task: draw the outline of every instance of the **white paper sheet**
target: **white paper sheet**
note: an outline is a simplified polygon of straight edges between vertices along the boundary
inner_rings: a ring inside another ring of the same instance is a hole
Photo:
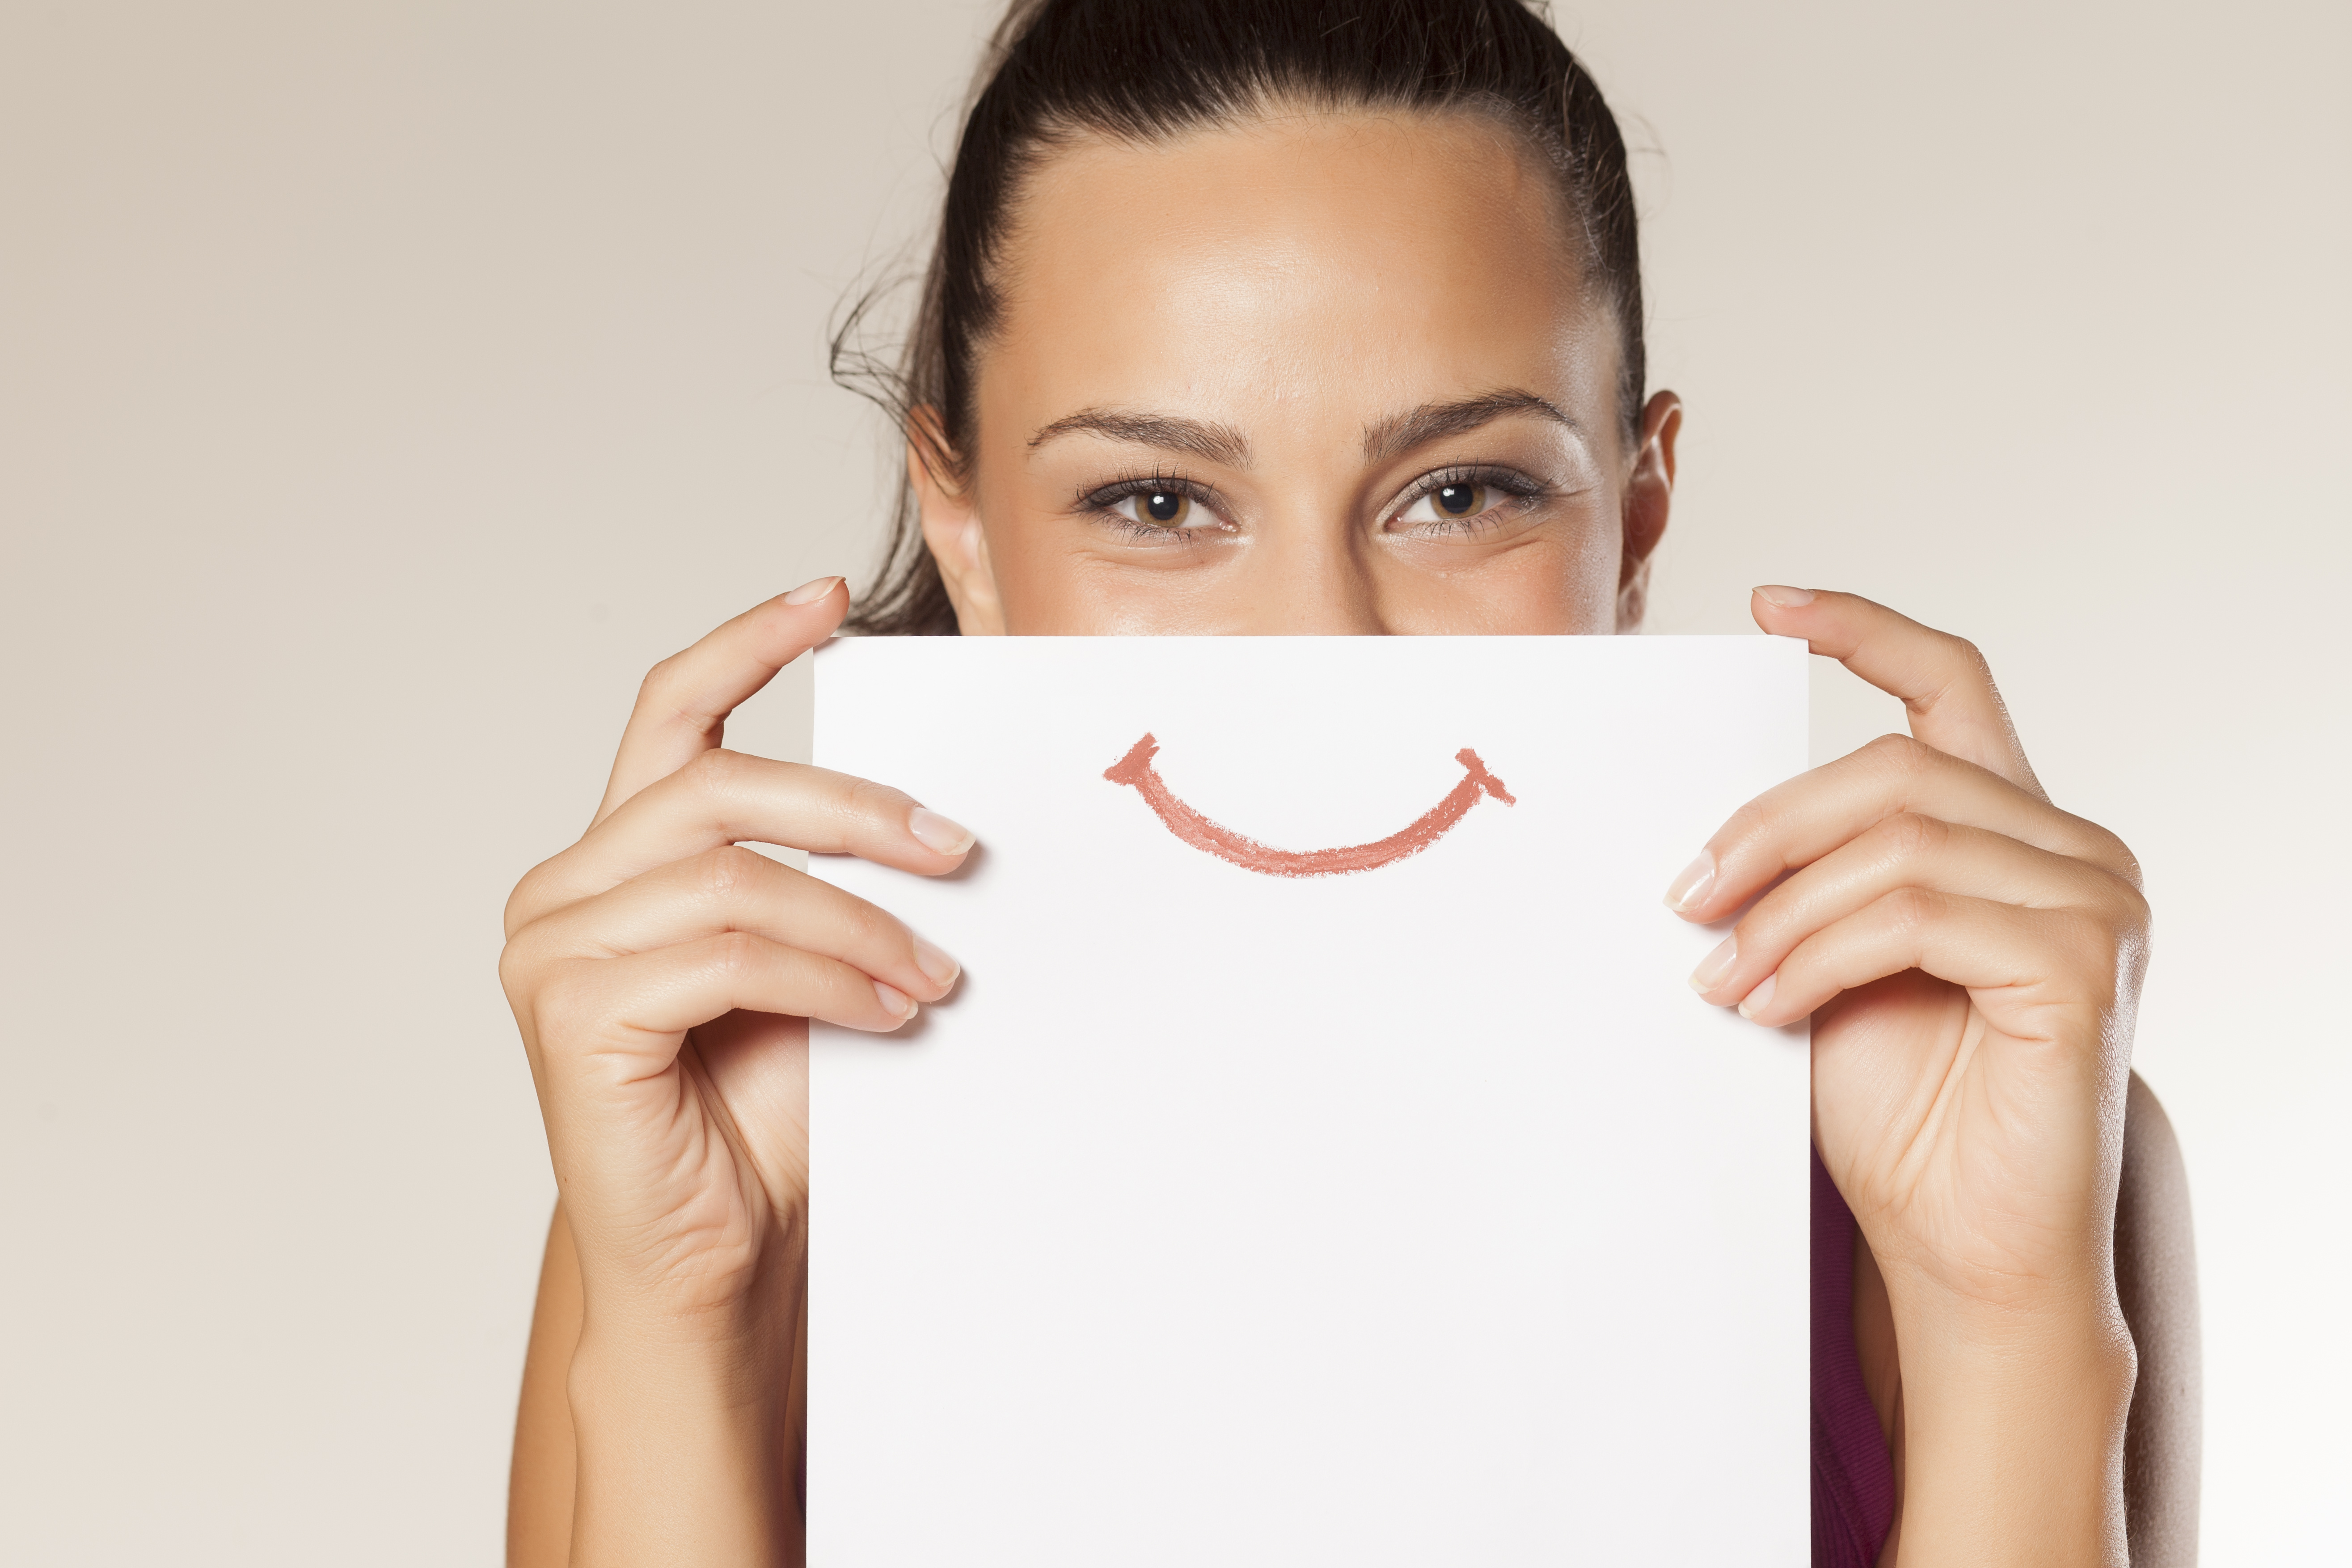
[[[1662,907],[1662,891],[1728,812],[1806,763],[1804,648],[1773,638],[1364,638],[859,639],[818,654],[815,762],[897,785],[976,831],[982,847],[958,877],[932,881],[842,858],[814,858],[816,873],[898,913],[966,964],[960,991],[898,1038],[814,1030],[808,1497],[813,1568],[1226,1564],[1803,1563],[1808,1561],[1808,1070],[1802,1029],[1768,1033],[1696,999],[1684,977],[1721,933],[1687,927]],[[1444,827],[1422,851],[1344,875],[1284,876],[1233,863],[1187,809],[1257,845],[1298,852],[1379,843],[1436,811]],[[1106,777],[1150,733],[1155,777]],[[1467,749],[1510,800],[1477,784]]]

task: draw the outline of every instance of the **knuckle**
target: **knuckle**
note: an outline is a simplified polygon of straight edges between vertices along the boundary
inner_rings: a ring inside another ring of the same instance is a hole
[[[532,955],[527,954],[518,933],[502,947],[498,962],[498,973],[502,991],[510,1005],[520,1010],[531,994],[537,969]]]
[[[1816,990],[1832,972],[1821,942],[1809,939],[1800,942],[1782,957],[1772,972],[1776,979],[1776,995],[1787,995]]]
[[[712,940],[711,961],[714,968],[721,977],[730,982],[741,981],[756,973],[763,958],[763,942],[750,933],[739,931],[727,932]]]
[[[2097,823],[2073,814],[2061,813],[2062,833],[2054,847],[2061,852],[2108,873],[2137,890],[2144,890],[2144,873],[2137,856],[2117,834]]]
[[[561,1045],[593,1030],[595,1003],[582,965],[562,965],[547,973],[526,1001],[536,1033],[542,1045]]]
[[[734,843],[709,850],[699,857],[696,869],[701,893],[706,899],[721,905],[732,904],[757,887],[768,862],[759,853]]]
[[[908,946],[903,928],[897,919],[871,903],[860,902],[846,911],[845,917],[856,951],[866,952]]]
[[[1907,777],[1924,771],[1932,754],[1930,750],[1909,734],[1890,732],[1882,735],[1868,743],[1857,754],[1868,757],[1877,764],[1898,777]]]
[[[2112,869],[2114,874],[2137,894],[2145,892],[2144,874],[2139,859],[2124,840],[2110,830],[2094,825],[2100,849],[2099,859]]]
[[[1705,856],[1712,858],[1718,880],[1728,867],[1744,863],[1759,842],[1766,837],[1769,816],[1753,801],[1739,807],[1721,822],[1704,847]]]
[[[1782,847],[1775,842],[1790,816],[1801,814],[1804,797],[1802,781],[1790,781],[1745,802],[1725,819],[1706,846],[1718,860],[1718,873],[1734,859],[1759,855],[1777,859]]]
[[[1773,808],[1759,798],[1742,805],[1726,821],[1717,837],[1727,845],[1738,845],[1761,836],[1768,831],[1773,820]]]
[[[860,821],[903,827],[907,797],[901,791],[868,780],[851,780],[844,804],[847,815]]]
[[[2102,910],[2103,919],[2117,942],[2127,942],[2143,939],[2152,925],[2152,907],[2141,890],[2132,883],[2119,877],[2108,879],[2108,889]]]
[[[666,658],[653,665],[643,679],[639,687],[638,704],[641,710],[650,711],[668,710],[675,706],[672,700],[681,685],[680,666],[685,655],[682,651]]]
[[[1939,848],[1948,840],[1950,830],[1948,825],[1938,819],[1906,809],[1884,820],[1878,829],[1895,856],[1904,858],[1921,858]]]
[[[509,940],[544,911],[545,889],[552,878],[557,857],[541,862],[524,874],[510,892],[502,910],[502,933]]]
[[[2123,932],[2104,912],[2082,908],[2060,911],[2057,939],[2063,949],[2103,974],[2110,974],[2120,966],[2126,942]]]
[[[1791,952],[1802,946],[1803,932],[1785,905],[1768,895],[1731,929],[1737,952],[1751,957],[1761,952],[1789,947]]]
[[[698,791],[710,795],[725,795],[732,793],[740,781],[745,761],[743,754],[719,746],[698,752],[680,771]]]
[[[1882,905],[1889,923],[1898,932],[1910,933],[1925,928],[1936,920],[1941,910],[1941,900],[1927,889],[1911,886],[1895,889],[1883,897]]]
[[[510,942],[529,918],[527,910],[530,905],[525,896],[530,888],[532,879],[528,874],[511,891],[503,908],[501,917],[502,935]]]
[[[829,1000],[829,1005],[847,1016],[877,1005],[872,978],[856,964],[839,959],[819,958],[813,966],[824,994]]]

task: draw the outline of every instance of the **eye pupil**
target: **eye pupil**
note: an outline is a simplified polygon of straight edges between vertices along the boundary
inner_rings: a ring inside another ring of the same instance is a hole
[[[1143,510],[1152,521],[1161,523],[1173,523],[1182,516],[1187,509],[1187,498],[1178,494],[1161,491],[1153,491],[1146,494],[1142,499]]]
[[[1439,510],[1453,516],[1465,516],[1475,510],[1483,498],[1483,487],[1465,484],[1447,484],[1434,493]]]

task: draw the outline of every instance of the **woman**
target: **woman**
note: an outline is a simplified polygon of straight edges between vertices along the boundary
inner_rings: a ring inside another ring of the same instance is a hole
[[[747,840],[860,855],[920,875],[954,870],[973,842],[949,816],[875,784],[719,750],[727,713],[835,628],[919,634],[1608,632],[1635,630],[1672,495],[1681,404],[1644,386],[1636,229],[1622,140],[1599,92],[1543,22],[1514,0],[1022,0],[1004,24],[963,134],[906,373],[885,390],[908,435],[909,480],[888,580],[854,616],[842,579],[814,582],[731,621],[647,677],[593,825],[516,889],[502,971],[538,1082],[560,1186],[518,1429],[512,1526],[515,1562],[796,1561],[806,1271],[805,1017],[887,1031],[953,988],[956,963],[885,912],[737,847]],[[1817,1562],[2108,1563],[2193,1552],[2193,1382],[2180,1291],[2143,1289],[2137,1258],[2179,1256],[2187,1223],[2161,1115],[2127,1073],[2148,916],[2128,849],[2043,796],[1974,648],[1848,595],[1759,588],[1754,617],[1906,701],[1913,730],[1778,787],[1723,825],[1665,894],[1685,919],[1710,922],[1759,900],[1691,983],[1766,1027],[1812,1015],[1817,1154],[1815,1496]]]

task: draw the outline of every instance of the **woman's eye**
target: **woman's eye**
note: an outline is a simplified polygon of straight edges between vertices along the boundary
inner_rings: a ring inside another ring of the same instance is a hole
[[[1487,503],[1486,487],[1475,485],[1451,484],[1441,487],[1430,495],[1438,511],[1449,517],[1456,518],[1473,515],[1485,510]]]
[[[1442,485],[1416,499],[1395,521],[1401,524],[1443,523],[1476,518],[1497,503],[1502,494],[1493,486],[1472,482],[1454,482]]]
[[[1151,489],[1133,492],[1115,502],[1110,509],[1114,513],[1148,526],[1172,530],[1185,526],[1194,505],[1190,498],[1175,490]]]

